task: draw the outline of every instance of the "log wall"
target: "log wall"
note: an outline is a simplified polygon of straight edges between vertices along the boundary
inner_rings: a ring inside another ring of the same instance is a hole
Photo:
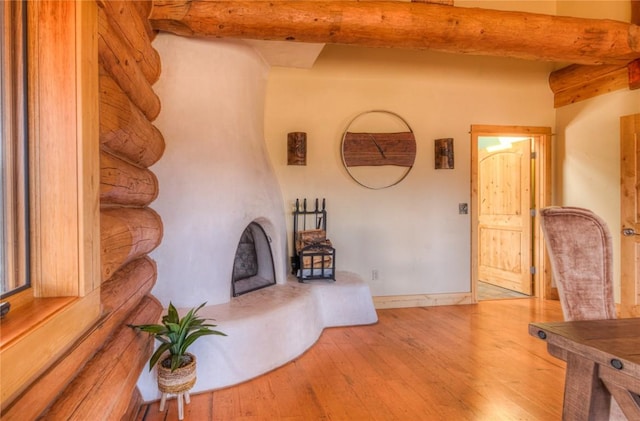
[[[158,181],[148,167],[158,161],[164,152],[164,138],[152,123],[160,109],[160,102],[152,87],[159,77],[161,66],[159,55],[151,43],[155,34],[147,18],[151,8],[151,1],[114,1],[96,0],[98,7],[98,59],[100,66],[99,88],[100,172],[101,289],[100,294],[102,316],[98,323],[62,358],[25,391],[2,415],[3,420],[49,419],[56,420],[84,419],[98,420],[131,419],[141,403],[136,383],[153,350],[153,341],[148,335],[134,331],[126,325],[157,322],[163,306],[150,293],[157,277],[156,264],[146,255],[160,244],[162,236],[162,223],[158,214],[148,206],[158,195]]]

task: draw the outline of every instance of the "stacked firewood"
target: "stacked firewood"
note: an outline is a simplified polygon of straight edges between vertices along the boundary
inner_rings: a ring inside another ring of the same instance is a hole
[[[327,239],[325,230],[319,229],[301,231],[297,233],[296,244],[296,249],[297,253],[300,257],[302,269],[308,269],[329,268],[332,266],[333,254],[331,241]]]

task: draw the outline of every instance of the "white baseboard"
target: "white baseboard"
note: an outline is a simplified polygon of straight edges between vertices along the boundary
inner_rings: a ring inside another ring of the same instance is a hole
[[[376,309],[416,307],[433,306],[452,305],[473,304],[472,295],[469,291],[469,293],[456,293],[434,294],[397,295],[395,296],[374,296],[373,301]]]

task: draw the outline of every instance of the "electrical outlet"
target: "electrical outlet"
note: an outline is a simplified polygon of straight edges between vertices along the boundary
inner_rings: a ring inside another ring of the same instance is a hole
[[[468,204],[466,203],[459,203],[459,214],[468,214]]]
[[[378,280],[379,276],[378,270],[376,269],[372,269],[372,275],[371,279],[374,280]]]

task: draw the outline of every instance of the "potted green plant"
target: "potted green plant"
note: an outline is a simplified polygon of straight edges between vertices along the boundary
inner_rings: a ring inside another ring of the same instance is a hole
[[[197,313],[206,303],[201,304],[198,308],[192,308],[184,317],[180,318],[177,309],[170,302],[167,313],[163,316],[160,324],[128,325],[130,327],[148,333],[161,343],[149,360],[149,371],[158,363],[158,386],[163,395],[163,401],[166,393],[179,394],[187,392],[194,386],[196,379],[196,357],[192,354],[185,351],[199,338],[206,335],[218,335],[227,336],[222,332],[214,329],[217,325],[205,323],[211,319],[197,318]]]

